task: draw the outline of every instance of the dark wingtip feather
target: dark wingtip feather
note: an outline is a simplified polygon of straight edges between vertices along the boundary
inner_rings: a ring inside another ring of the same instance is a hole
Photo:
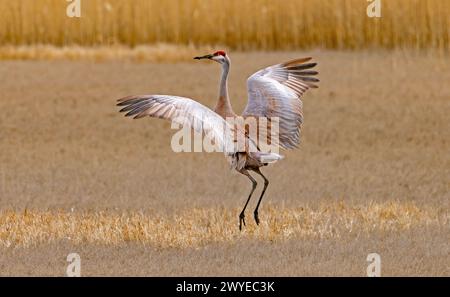
[[[135,108],[134,107],[133,105],[129,105],[119,110],[119,112],[126,112],[131,110]]]
[[[284,67],[293,67],[293,66],[301,64],[306,62],[312,59],[312,57],[306,57],[304,58],[296,59],[286,62],[281,65]]]
[[[144,113],[146,112],[142,112],[138,114],[133,117],[133,119],[139,119],[144,117],[148,115]]]
[[[119,99],[117,99],[117,103],[118,101],[117,105],[122,104],[130,100],[131,99],[135,98],[135,96],[125,96],[127,97],[123,97]]]
[[[294,66],[290,66],[286,68],[289,70],[302,70],[312,68],[316,66],[318,64],[315,62],[312,63],[302,64]]]
[[[314,77],[300,77],[298,78],[306,82],[319,82],[319,79]]]
[[[295,71],[294,74],[297,75],[302,76],[306,75],[311,76],[317,75],[320,73],[317,71],[307,70],[309,71]]]
[[[141,111],[140,108],[135,108],[133,109],[127,113],[124,115],[128,117],[130,116],[133,116],[140,112]]]
[[[142,101],[146,99],[147,98],[141,95],[135,96],[137,95],[132,95],[130,96],[124,97],[117,100],[117,106],[123,106],[133,104]]]

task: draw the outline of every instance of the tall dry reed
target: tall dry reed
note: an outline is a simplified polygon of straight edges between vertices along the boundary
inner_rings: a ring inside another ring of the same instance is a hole
[[[133,46],[143,44],[163,43],[203,45],[224,45],[231,48],[243,50],[258,49],[266,50],[279,49],[294,49],[312,47],[324,47],[334,49],[355,49],[372,47],[393,48],[430,48],[444,50],[449,49],[450,25],[450,0],[382,0],[382,18],[370,18],[366,15],[367,1],[361,0],[166,0],[81,0],[81,18],[69,18],[66,14],[66,8],[69,3],[64,0],[0,0],[0,45],[28,45],[32,44],[71,45],[102,45],[119,44]]]

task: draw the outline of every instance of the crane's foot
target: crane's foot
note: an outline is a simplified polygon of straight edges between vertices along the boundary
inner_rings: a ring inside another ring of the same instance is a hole
[[[244,212],[241,212],[239,216],[239,229],[241,232],[242,228],[242,223],[245,226],[246,225],[245,220],[245,216]]]
[[[258,212],[256,209],[254,212],[254,218],[257,225],[259,225],[260,221],[259,219]]]

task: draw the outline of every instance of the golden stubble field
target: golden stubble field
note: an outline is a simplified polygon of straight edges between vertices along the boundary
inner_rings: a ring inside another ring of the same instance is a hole
[[[382,275],[449,275],[450,131],[449,127],[450,95],[450,62],[447,56],[405,51],[352,52],[316,51],[309,52],[257,53],[230,53],[232,61],[230,93],[235,109],[240,112],[246,104],[245,78],[263,66],[310,54],[318,61],[321,81],[320,88],[308,93],[304,100],[305,125],[300,149],[284,153],[284,160],[264,170],[271,182],[259,213],[263,224],[257,229],[251,217],[254,204],[249,207],[247,229],[238,232],[238,214],[250,189],[249,180],[229,170],[222,154],[174,153],[170,149],[171,124],[154,119],[131,120],[123,118],[117,111],[115,99],[131,94],[162,93],[188,96],[210,106],[214,105],[217,94],[219,67],[212,63],[155,63],[68,61],[0,61],[1,94],[0,102],[0,275],[65,275],[67,253],[78,252],[82,259],[82,275],[364,275],[368,264],[365,257],[375,251],[382,256]]]

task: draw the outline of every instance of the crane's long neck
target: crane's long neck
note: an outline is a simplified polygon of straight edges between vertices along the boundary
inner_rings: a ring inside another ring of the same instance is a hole
[[[231,116],[235,116],[235,114],[232,108],[228,95],[228,85],[227,83],[229,70],[230,66],[230,62],[228,61],[222,64],[222,73],[220,83],[219,98],[216,106],[215,109],[216,112],[223,117]]]

